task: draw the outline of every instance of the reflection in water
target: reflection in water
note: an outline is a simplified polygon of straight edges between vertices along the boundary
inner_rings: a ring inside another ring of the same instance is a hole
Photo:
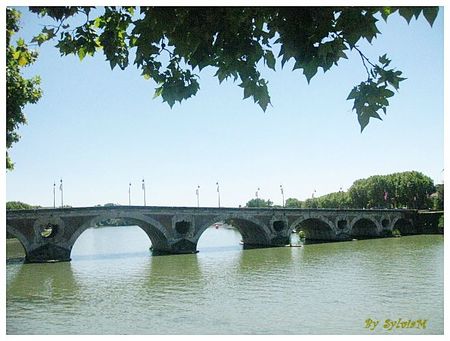
[[[89,229],[82,234],[74,246],[71,263],[42,264],[23,264],[11,262],[7,263],[7,303],[6,326],[8,334],[348,334],[386,333],[381,329],[371,332],[363,327],[366,318],[391,319],[429,319],[427,330],[415,330],[392,331],[388,333],[420,333],[443,334],[443,236],[420,236],[349,242],[307,245],[303,247],[288,247],[242,250],[240,233],[235,230],[209,228],[202,236],[198,246],[200,252],[196,254],[152,257],[149,248],[149,238],[139,227]]]
[[[7,264],[9,263],[13,264],[14,263],[23,263],[25,259],[25,250],[18,239],[14,238],[10,239],[7,239],[6,242]]]
[[[195,290],[201,283],[202,275],[199,266],[197,256],[196,254],[186,254],[184,255],[176,255],[157,257],[152,257],[144,269],[145,273],[143,277],[144,281],[139,283],[143,288],[144,292],[149,293],[154,293],[158,295],[163,295],[167,292],[173,291],[175,293],[181,289],[185,293],[191,290]]]
[[[54,300],[56,301],[77,295],[78,285],[74,277],[70,262],[58,263],[58,271],[55,271],[54,264],[46,263],[38,264],[16,264],[16,272],[12,279],[8,282],[7,289],[7,296],[16,299],[30,302],[37,301]]]
[[[251,275],[252,273],[261,274],[264,276],[268,276],[273,271],[277,273],[281,271],[287,270],[290,268],[292,259],[292,252],[291,248],[282,247],[278,248],[265,248],[263,253],[261,249],[255,249],[242,252],[239,261],[239,272],[242,274]]]

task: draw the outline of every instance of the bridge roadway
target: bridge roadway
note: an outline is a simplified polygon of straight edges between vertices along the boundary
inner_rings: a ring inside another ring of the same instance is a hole
[[[359,210],[351,209],[302,209],[268,208],[235,208],[127,206],[113,206],[111,207],[96,207],[23,210],[9,210],[6,214],[7,232],[17,238],[24,247],[27,262],[69,261],[72,248],[77,239],[87,228],[95,226],[110,219],[123,219],[125,224],[139,226],[149,236],[154,254],[176,254],[197,252],[197,243],[203,232],[214,223],[225,222],[237,228],[241,234],[245,247],[270,247],[283,246],[290,243],[290,235],[293,230],[301,230],[305,232],[307,240],[319,242],[371,238],[391,236],[393,229],[399,229],[403,235],[421,233],[418,223],[418,210],[380,209]]]

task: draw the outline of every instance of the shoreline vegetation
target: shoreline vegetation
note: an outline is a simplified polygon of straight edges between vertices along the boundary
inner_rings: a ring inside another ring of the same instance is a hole
[[[363,179],[356,180],[347,191],[343,191],[341,187],[339,191],[315,197],[315,190],[310,199],[300,200],[296,198],[287,198],[284,204],[285,208],[338,208],[371,209],[369,208],[384,209],[406,208],[424,210],[435,210],[440,211],[444,210],[444,184],[435,184],[431,178],[417,171],[408,171],[383,175],[376,175]],[[255,198],[250,200],[246,203],[245,207],[282,207],[278,205],[274,205],[270,199]]]

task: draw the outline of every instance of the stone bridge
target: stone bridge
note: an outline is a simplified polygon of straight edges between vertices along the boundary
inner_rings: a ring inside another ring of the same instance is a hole
[[[225,222],[237,228],[241,234],[245,247],[268,247],[283,246],[290,243],[290,235],[293,230],[304,230],[307,240],[317,242],[372,238],[391,236],[393,229],[399,229],[402,235],[421,233],[418,223],[418,212],[414,210],[394,210],[312,209],[256,208],[211,208],[115,206],[107,207],[67,208],[6,211],[7,233],[17,238],[25,248],[26,262],[69,261],[72,248],[77,239],[86,229],[112,219],[120,219],[128,225],[137,225],[147,234],[151,242],[153,254],[197,253],[197,243],[204,231],[214,223]]]

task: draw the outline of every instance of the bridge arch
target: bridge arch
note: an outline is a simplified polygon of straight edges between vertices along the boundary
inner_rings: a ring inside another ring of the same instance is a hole
[[[336,231],[333,222],[326,218],[322,216],[318,216],[314,217],[308,216],[310,217],[301,217],[294,221],[291,225],[291,230],[300,230],[304,232],[306,240],[331,241],[336,239]]]
[[[378,221],[373,218],[369,217],[357,217],[352,221],[351,226],[351,236],[355,238],[373,238],[379,236],[381,232],[382,227]]]
[[[8,224],[6,226],[7,233],[9,233],[14,237],[19,240],[19,241],[27,255],[31,245],[28,240],[19,230]]]
[[[244,245],[266,245],[270,244],[270,240],[271,232],[267,226],[253,216],[245,216],[234,214],[224,214],[222,215],[218,215],[197,227],[194,239],[198,241],[207,228],[218,222],[228,222],[238,230],[242,237]]]
[[[111,219],[122,219],[134,225],[138,226],[146,233],[150,240],[154,249],[159,250],[168,250],[169,248],[168,241],[170,238],[169,232],[161,223],[150,217],[140,214],[110,214],[106,213],[97,216],[86,221],[74,231],[67,243],[69,248],[71,250],[76,241],[83,232],[101,222]]]
[[[406,235],[415,234],[416,230],[412,221],[409,219],[399,217],[395,219],[394,220],[392,225],[393,229],[397,229],[400,231],[401,235]]]

